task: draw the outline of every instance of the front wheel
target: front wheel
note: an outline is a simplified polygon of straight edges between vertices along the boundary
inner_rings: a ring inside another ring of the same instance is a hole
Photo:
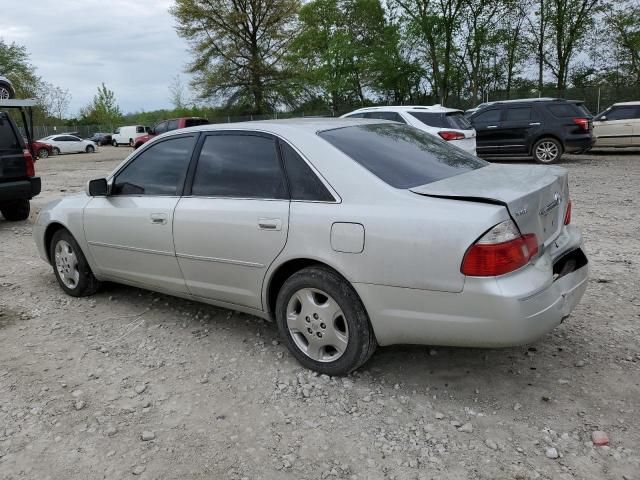
[[[374,353],[377,343],[365,309],[356,292],[348,282],[335,272],[327,268],[318,266],[306,268],[296,273],[286,280],[278,295],[276,303],[276,319],[280,333],[294,357],[305,367],[329,375],[346,375],[364,364]]]
[[[50,257],[56,279],[65,292],[70,295],[75,297],[88,296],[93,294],[99,289],[99,283],[93,274],[84,255],[79,246],[73,237],[67,230],[61,229],[54,233],[50,246]]]
[[[30,204],[29,200],[14,200],[0,205],[0,211],[6,220],[11,221],[21,221],[25,220],[29,217],[30,211]]]
[[[37,153],[38,157],[42,159],[47,158],[48,158],[49,154],[48,150],[45,148],[41,148]]]
[[[54,155],[60,155],[61,153],[59,149],[60,148],[54,147],[53,150]]]
[[[118,145],[118,142],[114,139],[112,142],[113,147],[118,147],[119,143]]]
[[[94,153],[95,151],[95,147],[94,147],[90,145],[89,144],[86,148],[86,153]]]
[[[533,157],[538,163],[547,164],[555,163],[562,157],[562,146],[558,141],[552,138],[544,138],[535,143],[533,150]]]

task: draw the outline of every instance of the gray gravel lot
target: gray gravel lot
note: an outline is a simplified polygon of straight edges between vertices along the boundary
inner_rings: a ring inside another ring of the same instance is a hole
[[[433,478],[486,479],[640,479],[640,240],[640,152],[613,152],[569,157],[561,164],[570,170],[574,223],[583,228],[592,274],[584,300],[566,322],[532,346],[494,350],[401,346],[380,348],[365,368],[346,378],[321,377],[300,367],[279,341],[275,325],[250,316],[127,287],[108,285],[92,298],[68,298],[57,285],[50,267],[38,258],[28,222],[0,223],[0,479],[289,479],[429,479]],[[55,157],[38,161],[37,170],[43,180],[43,194],[33,201],[34,211],[48,201],[82,189],[87,180],[110,172],[131,149],[103,147],[99,153]],[[592,432],[600,430],[608,434],[609,446],[593,447]]]

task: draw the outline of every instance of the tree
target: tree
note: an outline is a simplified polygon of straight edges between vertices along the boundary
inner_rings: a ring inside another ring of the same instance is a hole
[[[606,14],[606,26],[612,39],[615,50],[615,59],[618,63],[620,68],[628,73],[628,77],[636,86],[640,87],[640,5],[633,2],[626,2],[611,7]]]
[[[272,110],[280,103],[290,103],[291,99],[287,88],[290,74],[282,69],[282,60],[294,35],[295,20],[299,5],[299,0],[176,0],[176,4],[170,10],[178,23],[177,28],[178,34],[190,42],[194,59],[188,70],[194,74],[193,86],[198,89],[202,98],[222,99],[228,106],[242,106],[257,114]]]
[[[57,86],[47,82],[40,82],[38,90],[37,98],[45,116],[52,117],[59,120],[62,120],[69,107],[72,97],[68,89],[63,89]]]
[[[187,95],[185,86],[182,81],[180,75],[176,75],[172,80],[169,86],[170,100],[173,106],[176,110],[184,109],[187,105]]]
[[[117,123],[122,119],[122,114],[116,102],[114,92],[108,89],[103,82],[97,89],[98,91],[91,103],[82,109],[80,113],[81,121],[86,124],[112,126]]]
[[[427,79],[431,86],[433,96],[439,99],[442,104],[446,103],[453,83],[454,61],[457,46],[455,40],[461,24],[464,0],[393,0],[407,23],[407,34],[411,37],[412,42],[425,58],[429,67]]]

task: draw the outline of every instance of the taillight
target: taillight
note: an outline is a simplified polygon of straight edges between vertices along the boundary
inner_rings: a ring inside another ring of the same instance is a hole
[[[461,271],[464,275],[473,276],[497,276],[511,272],[527,264],[538,252],[538,244],[536,234],[521,235],[516,225],[510,219],[495,226],[468,249],[462,262]]]
[[[589,119],[587,118],[573,118],[573,120],[574,124],[578,125],[583,131],[589,131]]]
[[[34,161],[32,155],[28,149],[24,149],[23,152],[23,156],[25,163],[27,177],[31,177],[35,176],[35,168]]]
[[[565,213],[564,221],[564,225],[569,225],[571,221],[572,205],[572,203],[570,199],[568,201]]]
[[[460,140],[465,138],[465,136],[463,133],[452,131],[439,131],[438,134],[442,138],[447,141],[456,140]]]

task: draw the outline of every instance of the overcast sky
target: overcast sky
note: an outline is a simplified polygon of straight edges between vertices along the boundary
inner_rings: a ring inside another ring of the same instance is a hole
[[[0,17],[0,37],[26,46],[31,55],[31,62],[36,68],[36,72],[43,80],[69,90],[73,98],[67,116],[76,115],[79,109],[91,101],[99,84],[103,82],[114,91],[119,105],[124,113],[170,107],[168,86],[175,75],[180,74],[185,85],[189,78],[183,71],[190,58],[186,42],[178,37],[174,28],[174,18],[167,12],[172,0],[1,0]]]

